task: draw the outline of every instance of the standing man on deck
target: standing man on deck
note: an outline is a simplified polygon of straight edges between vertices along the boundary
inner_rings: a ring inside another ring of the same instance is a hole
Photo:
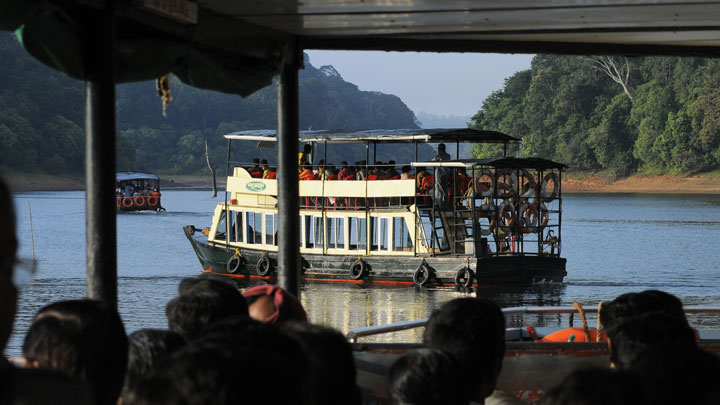
[[[439,166],[435,168],[434,203],[439,209],[448,209],[448,194],[451,177],[451,168]],[[450,155],[445,150],[445,145],[442,143],[438,145],[438,154],[431,160],[436,162],[447,161],[451,159]]]

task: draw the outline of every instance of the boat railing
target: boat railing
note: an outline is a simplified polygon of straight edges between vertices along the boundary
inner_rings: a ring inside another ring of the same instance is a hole
[[[357,343],[359,338],[366,337],[424,327],[430,318],[422,318],[422,319],[398,322],[390,324],[353,329],[347,332],[346,337],[351,343]],[[516,315],[533,314],[574,314],[579,312],[575,306],[522,306],[518,307],[511,307],[502,309],[503,314],[507,317]],[[720,306],[689,305],[683,307],[684,311],[689,314],[716,314],[720,313]]]

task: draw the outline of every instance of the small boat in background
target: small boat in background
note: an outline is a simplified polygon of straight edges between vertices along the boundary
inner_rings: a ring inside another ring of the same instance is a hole
[[[119,211],[139,211],[143,210],[160,211],[165,211],[161,204],[160,181],[157,175],[147,173],[135,172],[118,172],[116,175],[116,206]]]

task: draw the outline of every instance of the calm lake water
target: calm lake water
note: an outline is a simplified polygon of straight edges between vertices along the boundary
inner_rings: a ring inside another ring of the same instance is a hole
[[[472,292],[459,292],[452,289],[417,289],[413,287],[371,287],[315,283],[302,286],[302,300],[312,321],[337,328],[344,333],[351,329],[426,317],[438,304],[457,297],[479,295],[493,299],[502,306],[547,305],[568,305],[577,300],[591,313],[600,301],[609,300],[622,293],[650,289],[661,289],[676,295],[687,305],[720,305],[720,195],[644,195],[638,194],[566,195],[563,200],[563,256],[567,258],[568,275],[563,283],[487,288]],[[163,190],[163,201],[167,213],[121,213],[117,215],[118,233],[119,307],[128,333],[141,328],[166,328],[165,304],[177,294],[177,287],[182,278],[201,274],[201,267],[181,229],[183,225],[209,226],[212,209],[223,197],[212,198],[210,190]],[[20,354],[23,337],[34,314],[41,306],[57,300],[85,297],[85,210],[84,191],[23,193],[15,195],[21,257],[32,257],[29,213],[31,208],[35,249],[39,265],[34,282],[22,288],[15,330],[5,354]],[[510,323],[555,326],[565,325],[568,318],[527,316]],[[419,341],[421,329],[374,338],[369,341]],[[693,316],[690,323],[701,329],[720,329],[720,318]]]

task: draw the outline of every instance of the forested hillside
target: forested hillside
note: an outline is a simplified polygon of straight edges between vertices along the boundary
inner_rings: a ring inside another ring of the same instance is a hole
[[[686,174],[720,168],[720,61],[712,59],[663,57],[626,58],[622,57],[591,57],[538,55],[532,60],[531,69],[519,72],[506,80],[504,88],[489,96],[473,119],[472,127],[497,130],[523,137],[523,156],[535,155],[563,162],[578,170],[605,170],[617,177],[625,176],[636,172]],[[495,153],[491,148],[476,146],[473,151],[480,156]]]
[[[208,140],[213,160],[220,166],[225,165],[226,145],[223,134],[244,129],[274,129],[276,125],[275,86],[271,85],[246,98],[196,89],[171,78],[171,89],[173,100],[167,110],[167,117],[162,117],[162,106],[153,82],[122,84],[117,86],[118,136],[118,170],[143,170],[171,174],[190,174],[199,172],[206,168],[204,142]],[[42,65],[26,54],[12,34],[0,33],[0,170],[58,173],[82,173],[84,169],[84,106],[83,83],[66,77]],[[375,129],[418,128],[418,123],[413,113],[397,96],[374,92],[360,91],[354,84],[346,82],[332,66],[313,67],[306,55],[305,68],[300,71],[300,129]],[[245,148],[239,160],[259,156],[274,160],[274,151]]]

